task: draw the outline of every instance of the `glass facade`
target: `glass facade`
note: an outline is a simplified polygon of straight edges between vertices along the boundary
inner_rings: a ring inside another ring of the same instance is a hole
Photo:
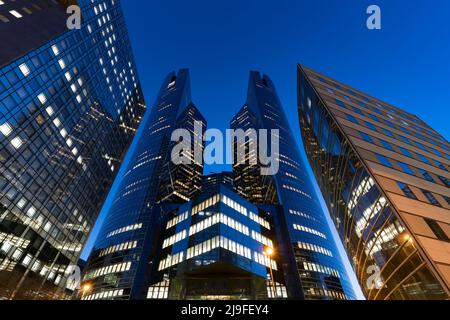
[[[16,51],[17,56],[2,56],[0,75],[0,297],[8,299],[57,299],[66,297],[66,281],[78,259],[130,143],[145,112],[145,106],[119,1],[87,1],[79,1],[83,14],[83,24],[80,30],[66,30],[66,19],[47,20],[32,40]],[[35,19],[51,16],[56,12],[65,12],[57,2],[33,6],[30,1],[5,1],[0,7],[0,14],[6,16],[13,9],[24,17],[10,17],[0,23],[0,34],[12,26],[16,32],[8,35],[24,42],[30,34],[19,34],[31,30]],[[5,39],[6,43],[13,44],[15,39]]]
[[[225,183],[215,175],[204,179],[211,178],[209,183],[193,201],[183,204],[168,218],[160,244],[161,248],[160,258],[157,264],[157,274],[147,294],[148,299],[176,299],[188,300],[199,299],[203,300],[218,299],[222,300],[233,299],[250,299],[287,298],[287,292],[283,282],[283,275],[280,271],[281,264],[265,254],[267,248],[275,248],[273,228],[270,222],[270,214],[258,208],[239,196],[229,188],[229,184]],[[273,274],[275,282],[271,283]],[[271,267],[272,273],[268,272]]]
[[[230,123],[233,130],[243,129],[246,133],[250,129],[279,130],[280,145],[279,154],[275,155],[279,164],[279,172],[270,176],[261,176],[261,163],[253,164],[248,160],[256,156],[252,147],[257,141],[249,134],[245,140],[234,140],[234,152],[238,147],[244,145],[246,152],[245,162],[236,162],[233,167],[236,189],[239,194],[251,202],[263,206],[273,206],[277,208],[273,217],[279,244],[278,250],[286,263],[285,278],[289,297],[299,299],[353,299],[353,292],[333,240],[329,227],[305,168],[282,106],[278,98],[274,84],[267,76],[261,76],[259,72],[250,72],[247,102]]]
[[[201,180],[203,172],[203,164],[196,163],[175,165],[171,164],[171,153],[173,144],[171,140],[172,132],[176,129],[184,128],[192,133],[194,122],[200,123],[201,137],[206,127],[206,122],[191,101],[189,70],[184,69],[177,73],[173,72],[169,74],[163,83],[156,102],[142,124],[145,129],[139,141],[122,179],[116,195],[95,244],[94,249],[90,256],[83,280],[92,286],[92,291],[86,294],[85,299],[146,299],[149,284],[153,277],[155,261],[158,257],[158,243],[159,235],[168,215],[178,204],[187,202],[201,187]],[[190,140],[183,142],[192,146],[198,142],[196,136]],[[203,141],[199,151],[203,151]]]
[[[307,155],[328,206],[329,210],[367,299],[390,300],[449,299],[450,259],[450,244],[448,240],[450,228],[448,195],[450,190],[436,176],[449,177],[448,170],[450,163],[448,155],[449,145],[446,140],[417,117],[300,65],[298,71],[298,92],[299,114],[302,136]]]

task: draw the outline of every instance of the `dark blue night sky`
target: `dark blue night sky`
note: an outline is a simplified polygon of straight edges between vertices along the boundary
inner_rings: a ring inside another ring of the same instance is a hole
[[[122,3],[146,100],[149,107],[154,103],[159,86],[169,71],[185,67],[191,70],[192,93],[194,102],[208,121],[208,127],[225,130],[230,120],[245,102],[249,70],[258,70],[269,75],[275,84],[301,149],[301,143],[296,106],[296,64],[300,63],[417,115],[448,139],[450,135],[449,121],[450,117],[450,26],[447,21],[450,14],[450,2],[446,0],[387,1],[383,0],[219,0],[171,0],[123,0]],[[382,31],[371,31],[366,28],[366,8],[373,3],[382,8]],[[105,207],[83,255],[86,259],[108,206],[109,200]],[[229,167],[208,167],[207,172],[225,170]]]

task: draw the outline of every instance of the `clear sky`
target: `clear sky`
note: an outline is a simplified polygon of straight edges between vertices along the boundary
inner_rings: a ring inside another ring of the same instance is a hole
[[[450,25],[448,21],[450,14],[450,0],[370,0],[170,0],[121,0],[146,100],[148,107],[153,104],[162,81],[168,72],[182,68],[189,68],[191,72],[192,92],[193,100],[207,120],[209,128],[226,129],[230,120],[245,102],[249,70],[258,70],[269,75],[274,82],[289,119],[291,127],[298,138],[298,145],[303,151],[298,122],[296,95],[296,64],[300,63],[417,115],[448,139],[450,135]],[[379,5],[382,13],[382,30],[369,31],[366,27],[366,8],[373,3]],[[83,258],[87,257],[110,202],[109,198],[86,247]],[[208,167],[207,172],[230,168]],[[351,275],[356,291],[360,294],[355,278]],[[110,198],[114,195],[114,186]]]

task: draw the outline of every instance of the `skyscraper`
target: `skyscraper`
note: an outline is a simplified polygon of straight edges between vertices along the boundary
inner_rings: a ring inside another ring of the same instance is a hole
[[[262,208],[266,206],[273,206],[277,208],[272,215],[280,246],[276,249],[282,261],[288,297],[300,299],[353,299],[353,293],[343,267],[324,214],[318,201],[302,160],[294,138],[274,85],[268,76],[255,72],[251,72],[246,103],[230,123],[233,130],[243,129],[248,135],[245,140],[234,140],[236,147],[243,144],[245,148],[245,161],[235,162],[233,169],[237,191],[243,197]],[[275,154],[280,169],[272,175],[262,175],[260,171],[262,163],[248,161],[257,157],[256,150],[252,145],[259,144],[249,133],[253,129],[279,130],[279,154]]]
[[[450,299],[450,175],[448,171],[450,166],[450,146],[447,140],[416,116],[300,65],[298,69],[298,106],[302,136],[308,157],[326,201],[331,215],[366,297],[379,300]]]
[[[78,259],[124,156],[145,111],[145,106],[119,1],[105,1],[101,3],[84,0],[78,1],[84,18],[80,30],[67,30],[65,10],[70,1],[18,1],[0,1],[0,36],[2,40],[0,57],[0,297],[10,299],[56,299],[65,297],[66,281]]]
[[[235,131],[264,130],[278,129],[281,142],[280,153],[275,155],[280,161],[278,171],[269,176],[261,175],[262,163],[253,164],[246,161],[236,163],[232,171],[202,177],[203,165],[191,152],[183,151],[188,162],[173,163],[174,142],[170,140],[175,129],[185,129],[191,137],[177,142],[189,147],[199,146],[202,156],[204,148],[203,138],[206,122],[191,101],[188,70],[182,70],[177,74],[171,73],[164,82],[150,116],[144,120],[143,126],[146,130],[140,140],[89,260],[83,280],[92,289],[81,297],[86,300],[120,299],[352,299],[353,295],[332,238],[329,228],[302,163],[275,88],[267,76],[261,77],[258,72],[251,72],[247,103],[233,120],[231,126]],[[251,137],[237,142],[245,145],[244,160],[257,156],[252,146],[261,144]],[[195,130],[199,122],[201,132]]]
[[[196,123],[200,125],[200,133],[191,136],[192,140],[182,142],[192,146],[199,144],[200,152],[203,153],[203,140],[197,141],[199,136],[201,140],[206,127],[206,122],[191,100],[191,92],[189,71],[185,69],[169,74],[163,83],[156,101],[151,111],[142,124],[144,131],[128,165],[126,172],[120,183],[119,189],[105,220],[89,259],[83,281],[92,285],[92,290],[85,295],[85,299],[145,299],[156,268],[159,249],[158,242],[164,226],[169,216],[178,205],[188,202],[200,189],[203,172],[203,164],[196,161],[195,157],[191,154],[185,156],[193,161],[189,164],[185,163],[176,165],[172,163],[171,153],[174,144],[171,140],[174,130],[183,128],[192,133]]]

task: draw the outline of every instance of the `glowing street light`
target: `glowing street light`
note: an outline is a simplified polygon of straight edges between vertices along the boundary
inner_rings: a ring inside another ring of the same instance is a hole
[[[275,254],[275,250],[273,248],[269,247],[267,247],[263,252],[265,256],[269,258],[269,265],[271,281],[272,283],[273,296],[274,300],[276,296],[276,289],[275,282],[273,274],[272,264],[272,260],[270,258]]]
[[[84,285],[82,286],[80,291],[82,292],[81,300],[83,300],[83,299],[87,293],[91,291],[92,289],[92,285],[89,283],[84,283],[86,284],[82,284]]]

